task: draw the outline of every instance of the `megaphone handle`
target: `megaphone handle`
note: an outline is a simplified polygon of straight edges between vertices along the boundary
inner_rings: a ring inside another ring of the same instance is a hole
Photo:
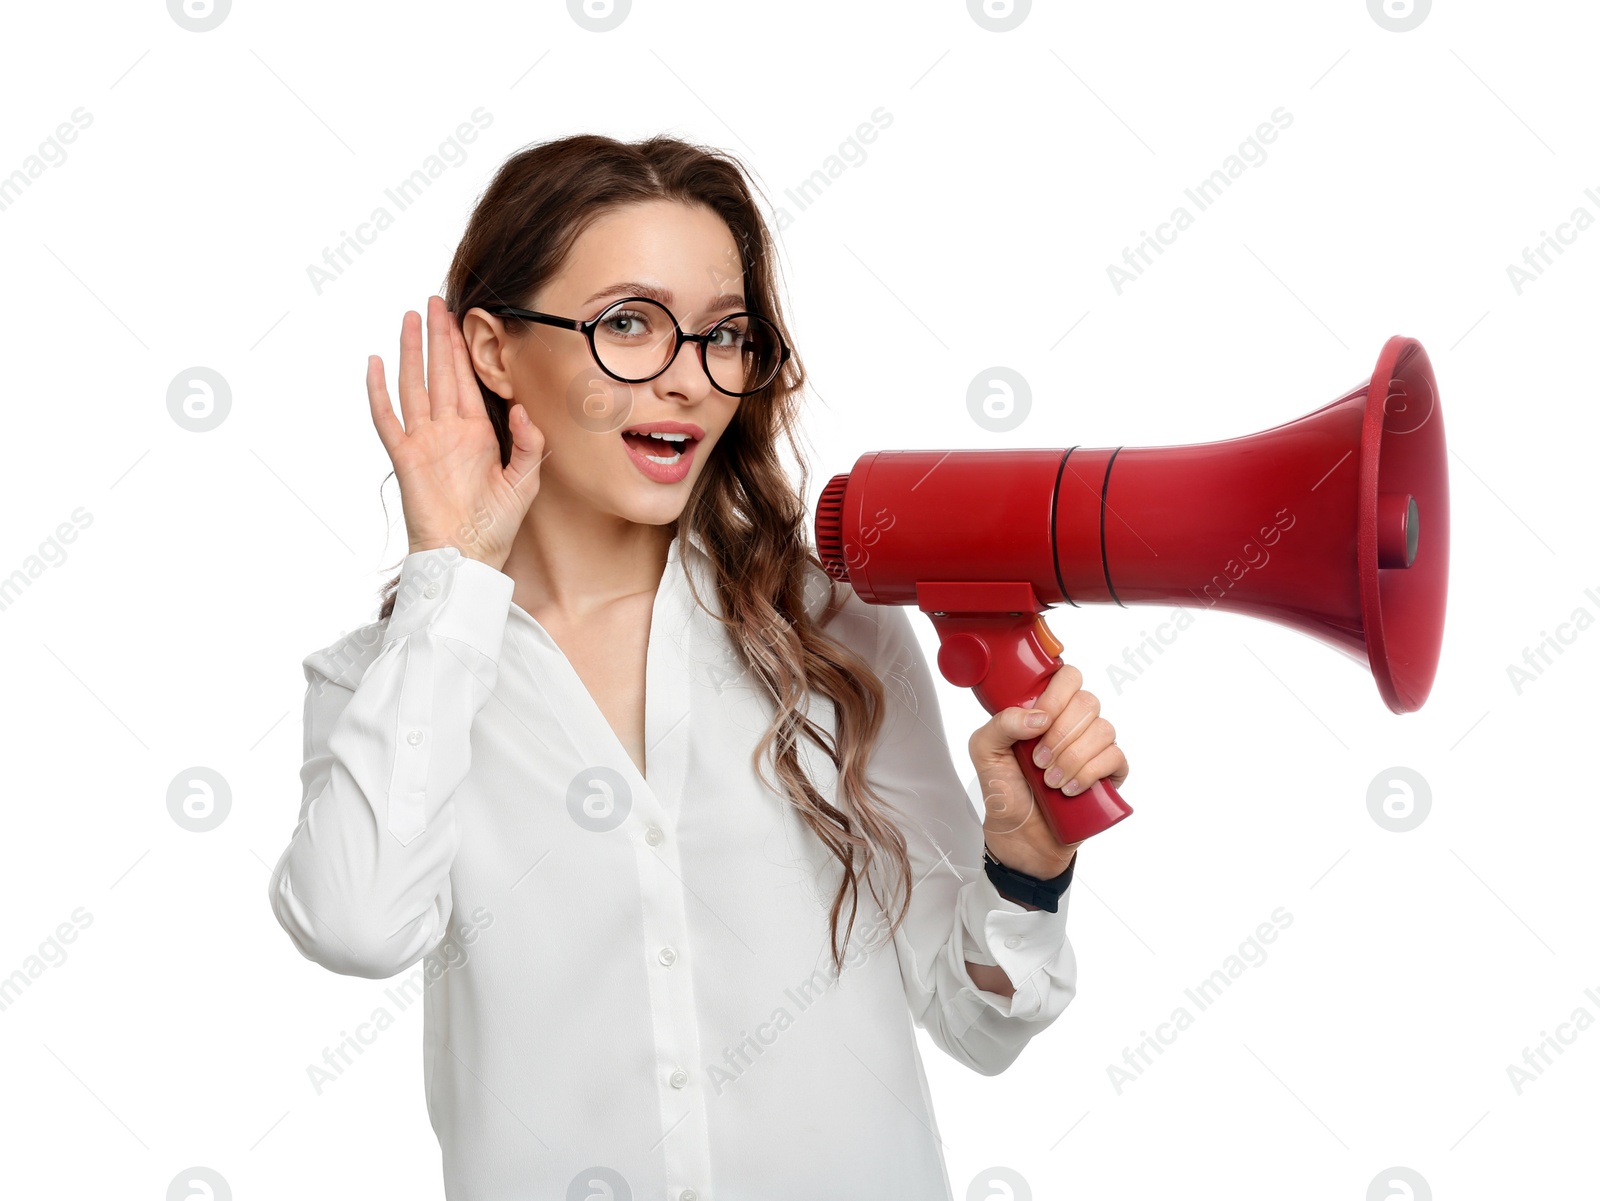
[[[1058,786],[1052,787],[1044,782],[1044,769],[1037,767],[1032,756],[1040,738],[1015,743],[1013,749],[1019,766],[1047,823],[1055,837],[1064,844],[1080,842],[1107,829],[1131,813],[1131,808],[1108,782],[1099,779],[1076,795],[1068,797]],[[1014,703],[1031,705],[1036,698]]]
[[[971,688],[989,714],[1013,706],[1032,707],[1064,662],[1058,655],[1062,647],[1037,613],[952,614],[929,613],[942,642],[937,662],[944,677],[955,685]],[[1100,779],[1073,797],[1044,782],[1044,772],[1032,759],[1039,736],[1012,745],[1017,763],[1053,835],[1064,844],[1080,842],[1111,827],[1133,811],[1110,784]]]

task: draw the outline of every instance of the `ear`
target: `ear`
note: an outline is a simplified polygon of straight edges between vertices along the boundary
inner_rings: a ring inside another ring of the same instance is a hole
[[[474,306],[461,319],[462,333],[467,346],[473,367],[482,381],[501,398],[511,402],[514,398],[510,367],[514,344],[502,319]]]

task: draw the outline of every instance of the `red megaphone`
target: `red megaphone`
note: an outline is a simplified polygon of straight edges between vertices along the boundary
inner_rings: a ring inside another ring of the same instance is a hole
[[[1449,527],[1446,449],[1440,400],[1429,358],[1418,341],[1395,335],[1383,347],[1370,381],[1297,420],[1245,437],[1201,444],[1155,447],[870,452],[828,483],[817,502],[815,540],[825,569],[871,604],[917,604],[939,632],[939,670],[952,684],[972,688],[987,712],[1035,702],[1062,661],[1061,648],[1039,614],[1056,603],[1219,607],[1287,625],[1342,650],[1372,671],[1384,701],[1398,714],[1420,708],[1431,690],[1439,658],[1447,590]],[[1054,835],[1064,843],[1081,841],[1110,827],[1132,811],[1102,780],[1073,798],[1047,785],[1032,759],[1037,737],[1014,745],[1018,763]]]

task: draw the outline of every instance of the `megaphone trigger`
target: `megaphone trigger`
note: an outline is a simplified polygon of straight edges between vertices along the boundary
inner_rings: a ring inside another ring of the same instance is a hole
[[[969,688],[990,715],[1012,706],[1033,707],[1063,663],[1062,647],[1035,608],[1038,602],[1026,585],[1001,585],[987,602],[1001,607],[1029,593],[1027,609],[954,611],[954,604],[983,605],[985,590],[925,584],[918,592],[941,641],[937,663],[944,677],[956,686]],[[1039,736],[1012,744],[1015,759],[1052,834],[1063,844],[1079,842],[1125,818],[1132,810],[1111,785],[1100,779],[1080,793],[1070,797],[1044,780],[1045,770],[1033,762]]]

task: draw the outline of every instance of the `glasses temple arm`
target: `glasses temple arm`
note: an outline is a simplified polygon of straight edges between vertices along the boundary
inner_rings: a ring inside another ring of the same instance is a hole
[[[581,332],[585,331],[585,323],[579,320],[508,306],[497,306],[489,311],[498,315],[512,316],[532,322]]]

